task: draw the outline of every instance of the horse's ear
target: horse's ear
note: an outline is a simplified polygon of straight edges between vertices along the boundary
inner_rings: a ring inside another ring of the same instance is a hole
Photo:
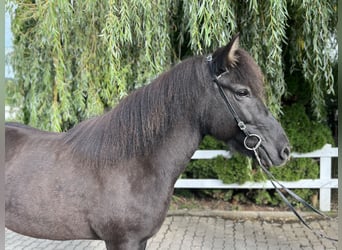
[[[238,55],[237,57],[236,52],[239,48],[239,33],[237,33],[228,44],[225,49],[226,54],[227,53],[226,57],[227,63],[227,65],[232,66],[234,67],[238,60]]]
[[[216,73],[218,74],[223,72],[221,71],[225,71],[228,68],[233,67],[235,66],[238,60],[238,56],[236,53],[239,48],[239,32],[238,34],[234,36],[230,42],[225,46],[219,48],[214,52],[212,57],[215,62],[216,68]]]

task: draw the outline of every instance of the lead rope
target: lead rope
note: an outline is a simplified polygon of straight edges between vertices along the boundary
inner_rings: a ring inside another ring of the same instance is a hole
[[[324,214],[320,211],[315,208],[295,193],[294,192],[290,190],[278,181],[274,176],[262,163],[257,150],[261,145],[261,137],[255,134],[245,136],[244,145],[247,150],[249,150],[253,151],[259,165],[263,171],[268,177],[271,183],[279,195],[286,204],[301,222],[312,232],[316,235],[322,238],[328,239],[328,240],[336,242],[338,241],[338,239],[332,238],[318,231],[313,229],[305,220],[296,210],[285,196],[279,189],[277,186],[278,185],[283,189],[292,197],[296,200],[303,204],[306,207],[310,209],[316,213],[317,214],[325,218],[332,219],[332,218]],[[258,141],[253,148],[247,145],[247,142],[250,137],[254,137],[258,139]]]

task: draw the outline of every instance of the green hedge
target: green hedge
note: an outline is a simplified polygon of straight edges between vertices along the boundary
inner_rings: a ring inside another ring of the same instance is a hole
[[[230,160],[223,157],[219,157],[209,160],[192,160],[187,167],[182,178],[215,178],[220,179],[225,183],[243,183],[247,181],[252,181],[259,182],[267,179],[258,166],[250,159],[239,154],[234,154]],[[333,144],[333,138],[329,127],[321,123],[311,121],[306,113],[304,105],[300,104],[294,104],[284,108],[284,113],[280,122],[285,130],[289,138],[292,150],[295,152],[309,152],[321,148],[327,143]],[[315,179],[319,177],[319,166],[316,160],[309,158],[291,159],[284,167],[271,167],[270,170],[278,180],[290,181],[294,181],[302,179]],[[221,194],[221,196],[217,194],[218,190],[197,190],[202,194],[208,195],[214,198],[220,197],[224,197],[224,200],[237,200],[241,202],[252,202],[258,205],[284,205],[278,196],[273,190],[244,190],[220,191],[228,195]],[[222,142],[216,140],[209,136],[206,136],[200,146],[200,149],[227,149],[227,146]],[[309,189],[294,190],[305,199],[310,201],[311,197],[316,195],[317,191]]]
[[[297,152],[310,152],[314,150],[322,148],[326,143],[334,144],[334,142],[330,128],[325,124],[310,120],[306,112],[304,105],[300,104],[294,104],[284,108],[284,115],[282,116],[281,123],[287,134],[291,143],[292,151]]]

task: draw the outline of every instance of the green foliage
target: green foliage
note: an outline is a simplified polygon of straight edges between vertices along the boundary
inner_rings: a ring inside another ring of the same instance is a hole
[[[223,157],[218,157],[218,158],[210,160],[192,160],[188,165],[184,173],[183,172],[183,177],[190,178],[218,178],[217,174],[213,168],[213,166],[219,165],[220,166],[224,165],[226,163],[224,159],[221,158]],[[206,136],[201,143],[199,147],[199,149],[224,149],[227,147],[226,146],[223,142],[216,140],[212,137],[208,136]]]
[[[253,201],[254,201],[256,205],[270,205],[277,206],[280,200],[274,197],[272,193],[268,190],[256,190],[254,193],[253,197]]]
[[[11,107],[15,107],[16,102],[17,104],[18,99],[22,99],[23,98],[21,94],[20,95],[20,91],[18,88],[18,84],[12,79],[6,78],[5,81],[6,91],[7,89],[6,94],[5,105]]]
[[[232,158],[228,160],[222,157],[218,157],[215,159],[219,161],[214,165],[212,165],[213,169],[217,174],[218,178],[222,180],[225,183],[239,183],[241,184],[247,181],[251,180],[250,161],[248,158],[239,156],[240,155],[237,155],[232,157]],[[243,167],[240,166],[245,166]]]
[[[192,160],[188,165],[185,171],[182,176],[185,178],[193,178],[197,179],[204,178],[212,178],[217,179],[218,177],[217,173],[213,170],[213,166],[216,166],[217,164],[222,165],[222,161],[219,160],[221,159],[213,159],[211,160]]]
[[[200,145],[199,144],[199,149],[208,149],[219,150],[223,150],[227,148],[227,146],[224,142],[217,140],[214,138],[210,136],[205,136],[202,141]]]
[[[304,105],[298,103],[284,108],[284,114],[281,119],[281,123],[290,141],[292,151],[297,152],[309,152],[323,147],[326,143],[333,144],[334,142],[332,137],[331,130],[327,126],[322,123],[311,120],[310,119],[306,112]]]
[[[288,181],[296,181],[302,179],[317,179],[319,176],[319,167],[318,163],[314,160],[310,158],[301,158],[297,159],[293,159],[283,167],[271,167],[271,171],[274,176],[279,180]]]
[[[19,118],[24,122],[38,128],[57,131],[66,130],[76,123],[89,117],[103,113],[105,108],[114,106],[118,101],[137,85],[144,84],[157,74],[165,70],[171,62],[171,45],[169,37],[169,17],[167,13],[171,6],[171,1],[160,1],[160,3],[148,1],[71,1],[42,1],[34,3],[26,1],[8,1],[8,6],[12,3],[17,7],[12,13],[12,31],[14,35],[14,50],[11,60],[20,92],[24,98],[17,101],[16,105],[23,108]]]
[[[334,58],[330,55],[331,39],[336,33],[336,15],[332,14],[336,11],[337,1],[324,1],[315,0],[311,1],[290,1],[290,23],[293,28],[289,30],[291,40],[289,42],[295,46],[288,46],[292,60],[290,67],[292,71],[300,69],[305,79],[310,84],[311,104],[314,114],[319,120],[324,118],[325,110],[325,95],[333,92],[334,79],[332,71],[333,71]]]
[[[230,189],[223,192],[220,190],[213,190],[212,193],[213,198],[216,199],[225,201],[229,201],[233,199],[234,195],[234,190]]]
[[[234,33],[240,32],[242,44],[252,55],[261,67],[265,75],[265,84],[267,100],[271,110],[276,115],[281,114],[282,108],[281,100],[287,89],[284,73],[298,72],[308,84],[312,109],[316,118],[325,119],[325,95],[333,91],[334,80],[332,70],[333,60],[329,55],[330,37],[334,38],[337,15],[337,0],[323,1],[314,0],[298,1],[224,1],[186,1],[182,0],[170,1],[127,0],[93,1],[89,0],[33,1],[6,0],[6,5],[12,16],[12,30],[14,37],[14,51],[11,57],[11,63],[15,71],[16,95],[20,95],[12,105],[22,108],[18,119],[37,128],[58,131],[66,130],[80,121],[92,116],[100,114],[106,109],[115,106],[121,98],[137,87],[144,85],[171,65],[190,55],[208,53],[218,46],[226,44]]]
[[[200,1],[195,3],[194,1],[180,1],[184,5],[182,6],[184,13],[183,22],[186,23],[184,33],[189,32],[190,38],[189,43],[191,51],[195,54],[202,54],[211,52],[209,49],[225,45],[229,39],[236,31],[237,26],[236,19],[237,14],[235,8],[237,7],[237,3],[233,1],[219,1],[215,2],[209,1]]]

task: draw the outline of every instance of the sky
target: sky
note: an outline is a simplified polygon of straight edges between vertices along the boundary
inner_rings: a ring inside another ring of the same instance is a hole
[[[10,27],[10,16],[8,12],[6,12],[5,15],[5,52],[6,56],[9,52],[11,52],[13,48],[12,38],[12,35]],[[5,65],[5,77],[13,77],[13,73],[10,66],[9,65]]]

